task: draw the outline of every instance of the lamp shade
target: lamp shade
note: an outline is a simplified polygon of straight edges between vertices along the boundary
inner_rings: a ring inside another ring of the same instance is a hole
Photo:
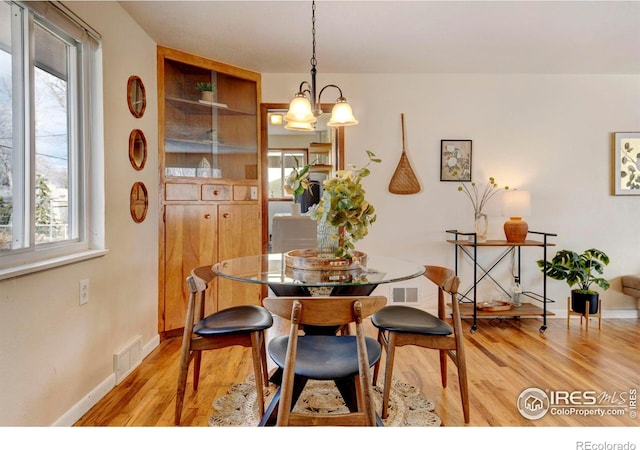
[[[528,224],[522,220],[522,216],[529,216],[531,207],[530,192],[517,190],[505,191],[502,198],[503,202],[503,215],[511,217],[504,224],[504,230],[507,241],[514,243],[521,243],[525,241],[528,233]]]
[[[531,200],[529,191],[517,190],[508,190],[503,192],[503,215],[511,217],[523,217],[530,216]]]
[[[298,93],[290,103],[288,112],[283,119],[288,122],[309,123],[315,123],[317,120],[313,113],[310,102],[306,96],[302,93]]]
[[[289,121],[284,127],[285,129],[295,131],[314,131],[314,129],[311,123],[297,122],[293,121]]]
[[[344,98],[340,98],[333,107],[331,116],[327,124],[329,126],[347,126],[359,124],[353,115],[352,109],[350,105],[348,104]]]

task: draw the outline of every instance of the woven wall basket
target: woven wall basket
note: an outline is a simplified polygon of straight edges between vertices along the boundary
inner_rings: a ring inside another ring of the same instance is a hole
[[[389,192],[402,195],[419,193],[420,189],[420,184],[413,170],[406,154],[405,135],[404,113],[401,114],[402,136],[402,152],[400,160],[391,179],[389,186]]]

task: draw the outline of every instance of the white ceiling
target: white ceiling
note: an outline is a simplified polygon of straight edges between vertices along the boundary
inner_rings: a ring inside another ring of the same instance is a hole
[[[316,6],[317,67],[319,73],[594,73],[640,74],[640,1],[634,1],[355,1],[319,0]],[[123,7],[157,43],[262,73],[297,73],[309,71],[312,48],[311,23],[311,1],[237,1],[120,1]]]

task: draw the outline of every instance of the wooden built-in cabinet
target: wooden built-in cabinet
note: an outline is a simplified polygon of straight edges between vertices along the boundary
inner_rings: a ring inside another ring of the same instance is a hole
[[[211,264],[234,257],[259,254],[265,251],[267,241],[263,237],[263,194],[261,184],[261,159],[259,153],[259,124],[260,74],[163,47],[158,47],[158,84],[160,191],[161,212],[160,225],[159,298],[159,332],[165,336],[179,333],[184,325],[188,292],[185,281],[194,267]],[[260,304],[265,290],[260,286],[217,278],[208,291],[205,309],[208,313],[239,304]],[[213,97],[203,99],[197,85],[207,82],[214,87]]]

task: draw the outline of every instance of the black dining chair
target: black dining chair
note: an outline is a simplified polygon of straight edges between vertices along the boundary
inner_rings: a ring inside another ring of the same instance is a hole
[[[237,345],[252,348],[252,357],[260,416],[264,413],[263,386],[268,387],[265,335],[265,331],[273,325],[273,318],[270,312],[262,306],[252,305],[239,305],[215,312],[205,317],[205,292],[215,276],[209,265],[193,269],[186,281],[190,292],[184,329],[177,388],[175,415],[175,424],[179,426],[184,400],[188,371],[191,360],[194,360],[193,371],[193,386],[196,391],[198,387],[202,351],[218,349]]]
[[[350,426],[373,426],[377,424],[370,371],[370,367],[380,359],[381,349],[376,339],[365,336],[362,320],[383,307],[387,300],[382,296],[350,297],[323,296],[319,297],[269,297],[264,299],[264,306],[278,316],[292,320],[289,335],[276,337],[269,343],[268,352],[278,367],[283,370],[281,386],[271,402],[277,402],[277,426],[301,425]],[[351,413],[339,414],[308,414],[291,412],[303,390],[307,380],[334,380]],[[356,335],[301,335],[301,327],[305,325],[324,327],[338,327],[349,323],[355,323]]]
[[[378,341],[385,350],[386,356],[383,401],[381,416],[384,420],[388,415],[389,401],[395,352],[396,347],[410,345],[439,350],[442,388],[447,387],[447,358],[451,359],[457,367],[463,414],[465,423],[469,423],[469,400],[464,342],[457,293],[460,281],[453,270],[443,267],[427,265],[424,275],[438,287],[438,317],[417,308],[398,305],[389,305],[371,316],[371,321],[378,330]],[[452,315],[452,327],[447,321],[445,298],[445,292],[450,296]],[[374,367],[373,384],[377,383],[380,366],[379,360]]]

